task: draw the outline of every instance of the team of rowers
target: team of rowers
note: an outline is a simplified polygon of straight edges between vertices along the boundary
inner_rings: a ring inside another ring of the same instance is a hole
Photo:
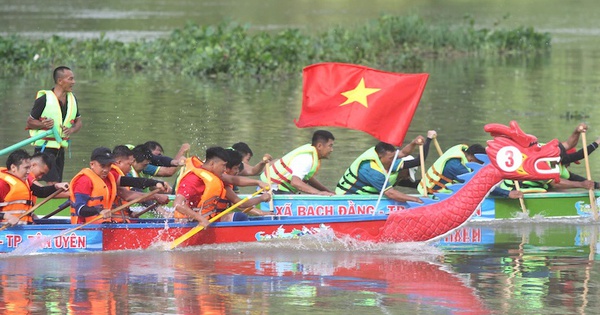
[[[88,222],[101,216],[104,222],[127,222],[133,214],[129,208],[116,211],[111,210],[128,201],[145,196],[144,189],[158,189],[161,193],[150,195],[151,199],[160,205],[169,203],[168,194],[175,194],[173,217],[180,221],[194,220],[205,226],[209,224],[208,219],[241,200],[236,191],[236,186],[255,186],[266,188],[271,183],[273,194],[290,194],[301,193],[321,195],[348,194],[380,194],[398,201],[422,202],[419,197],[398,192],[393,186],[406,186],[415,188],[425,195],[446,189],[448,185],[460,181],[458,175],[468,172],[467,162],[479,162],[475,155],[486,153],[481,145],[457,145],[447,150],[434,162],[419,183],[415,179],[415,168],[420,165],[420,159],[410,155],[418,145],[423,145],[423,154],[426,159],[431,141],[436,135],[434,130],[429,131],[426,138],[418,136],[401,150],[390,144],[381,142],[365,151],[345,170],[334,191],[320,183],[315,176],[323,159],[327,159],[332,152],[335,138],[331,132],[319,129],[313,133],[312,141],[275,160],[267,153],[257,165],[248,164],[253,154],[244,142],[237,143],[230,148],[212,147],[207,149],[203,160],[196,156],[182,158],[189,149],[188,143],[183,145],[175,158],[164,157],[161,145],[152,141],[136,146],[117,145],[113,150],[103,147],[93,149],[89,166],[77,173],[69,183],[64,182],[43,186],[38,180],[48,173],[52,164],[51,157],[41,152],[30,155],[24,150],[16,150],[7,157],[6,168],[0,169],[0,217],[10,226],[18,223],[31,224],[34,220],[30,210],[38,197],[46,197],[58,191],[65,191],[59,196],[68,197],[71,211],[71,222],[75,224]],[[493,190],[492,194],[513,198],[521,198],[524,191],[545,191],[551,188],[597,188],[598,184],[571,173],[565,167],[582,158],[582,152],[570,152],[579,139],[579,134],[588,128],[582,123],[567,141],[560,144],[562,155],[562,182],[522,182],[522,190],[516,190],[513,182],[505,181]],[[243,212],[233,212],[223,217],[222,221],[248,220],[248,215],[265,215],[271,212],[258,210],[253,206],[271,199],[271,193],[263,193],[239,205]],[[178,171],[174,189],[166,182],[149,176],[173,176]],[[588,153],[593,152],[600,143],[600,138],[588,146]],[[260,180],[247,177],[260,174]],[[162,210],[162,215],[169,216],[170,212]]]

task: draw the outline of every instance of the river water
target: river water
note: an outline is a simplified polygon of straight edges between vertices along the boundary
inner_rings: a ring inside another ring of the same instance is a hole
[[[139,313],[198,314],[211,312],[229,314],[305,313],[336,314],[351,312],[390,314],[424,313],[523,314],[598,314],[598,269],[596,262],[597,226],[587,221],[537,222],[497,223],[475,228],[486,230],[488,237],[464,244],[404,244],[381,246],[348,243],[318,244],[279,243],[264,245],[237,245],[166,252],[147,251],[85,255],[51,255],[1,258],[2,282],[0,312],[20,314],[31,313]],[[581,120],[589,123],[588,143],[600,136],[600,127],[593,123],[598,114],[600,58],[600,21],[595,0],[561,1],[402,1],[225,1],[147,0],[94,2],[69,0],[54,1],[51,8],[33,0],[0,0],[0,34],[16,33],[35,38],[49,37],[53,34],[79,38],[100,36],[122,40],[151,39],[165,34],[191,20],[200,24],[214,24],[226,19],[250,24],[252,30],[274,30],[295,26],[307,32],[317,32],[333,25],[360,25],[383,14],[418,14],[429,20],[458,23],[469,13],[483,27],[528,25],[553,35],[551,53],[535,56],[473,57],[426,61],[423,71],[431,75],[408,133],[407,141],[434,128],[444,149],[458,143],[483,143],[490,137],[482,131],[485,123],[518,121],[525,132],[537,135],[544,142],[556,137],[564,141]],[[241,140],[248,143],[258,157],[267,152],[277,157],[308,141],[314,129],[299,129],[292,125],[300,110],[301,75],[277,82],[252,79],[221,81],[172,74],[159,76],[141,73],[106,73],[74,68],[77,82],[75,89],[85,126],[74,138],[64,177],[69,178],[86,165],[93,147],[158,140],[165,148],[166,154],[175,154],[180,144],[188,141],[197,155],[211,145],[228,146]],[[25,122],[37,90],[51,87],[51,69],[37,74],[5,74],[0,77],[0,149],[27,137]],[[332,128],[337,140],[331,160],[323,163],[318,177],[331,188],[354,158],[377,141],[362,132]],[[593,154],[590,163],[593,177],[600,177],[600,162]],[[583,164],[571,166],[574,173],[585,174]]]

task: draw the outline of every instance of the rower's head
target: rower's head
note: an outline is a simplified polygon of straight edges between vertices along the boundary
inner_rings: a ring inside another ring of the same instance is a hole
[[[253,156],[253,152],[247,144],[243,142],[239,142],[232,145],[233,149],[241,154],[244,162],[248,163],[249,161]]]
[[[6,166],[9,174],[10,174],[25,181],[30,173],[30,155],[24,150],[20,149],[11,153],[8,157],[6,162]]]
[[[312,140],[312,145],[316,148],[318,155],[319,159],[327,159],[333,151],[333,147],[335,138],[331,132],[324,130],[318,130],[313,133]]]
[[[105,147],[100,147],[93,150],[90,160],[90,168],[94,173],[102,178],[106,178],[110,172],[111,166],[115,161],[113,156],[111,150]]]
[[[233,149],[225,149],[228,154],[228,158],[226,166],[226,170],[225,173],[229,175],[236,175],[241,171],[243,170],[243,158],[242,154],[238,151]]]
[[[75,84],[74,74],[72,70],[65,66],[60,66],[55,68],[53,72],[53,78],[56,86],[61,88],[64,91],[68,92],[72,92],[73,87]]]
[[[148,141],[143,145],[146,145],[150,151],[153,155],[161,155],[164,153],[164,149],[163,148],[158,142],[154,141]]]
[[[133,151],[133,156],[134,158],[132,166],[135,171],[139,173],[139,172],[143,171],[146,166],[150,163],[150,161],[152,154],[150,150],[147,145],[143,144],[141,144],[133,148],[132,153]]]
[[[475,155],[478,154],[486,154],[486,150],[485,149],[482,145],[478,144],[474,144],[470,146],[469,146],[467,150],[465,152],[465,156],[469,162],[475,162],[480,164],[484,163],[483,162],[477,159]]]
[[[124,145],[118,145],[113,149],[112,153],[115,160],[114,164],[125,174],[129,172],[134,161],[133,151],[128,147]]]
[[[34,175],[35,179],[38,180],[49,172],[52,162],[51,158],[47,153],[39,152],[34,154],[31,158],[31,164],[30,173]]]
[[[211,147],[206,150],[205,162],[201,167],[207,170],[220,177],[225,173],[226,169],[227,162],[229,158],[229,153],[228,155],[227,150],[221,147]]]
[[[375,147],[375,150],[382,164],[387,171],[392,166],[392,162],[396,153],[396,148],[391,144],[383,142],[379,142]]]

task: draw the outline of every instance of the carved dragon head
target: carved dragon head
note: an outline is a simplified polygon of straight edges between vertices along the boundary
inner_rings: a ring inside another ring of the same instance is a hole
[[[559,141],[555,139],[543,145],[539,144],[536,137],[525,133],[521,130],[516,121],[511,121],[509,126],[494,123],[485,125],[484,130],[495,138],[487,142],[488,146],[486,149],[487,154],[492,164],[502,172],[504,179],[525,180],[546,180],[553,179],[559,182],[559,170],[558,163],[560,160],[560,150],[558,146]]]

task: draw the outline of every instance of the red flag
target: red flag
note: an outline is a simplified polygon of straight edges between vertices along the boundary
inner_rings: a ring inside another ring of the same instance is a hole
[[[295,122],[297,127],[336,126],[360,130],[370,134],[381,141],[400,146],[403,141],[426,84],[428,74],[406,74],[386,72],[357,65],[337,63],[321,63],[306,67],[303,71],[303,96],[302,109],[299,119]]]

